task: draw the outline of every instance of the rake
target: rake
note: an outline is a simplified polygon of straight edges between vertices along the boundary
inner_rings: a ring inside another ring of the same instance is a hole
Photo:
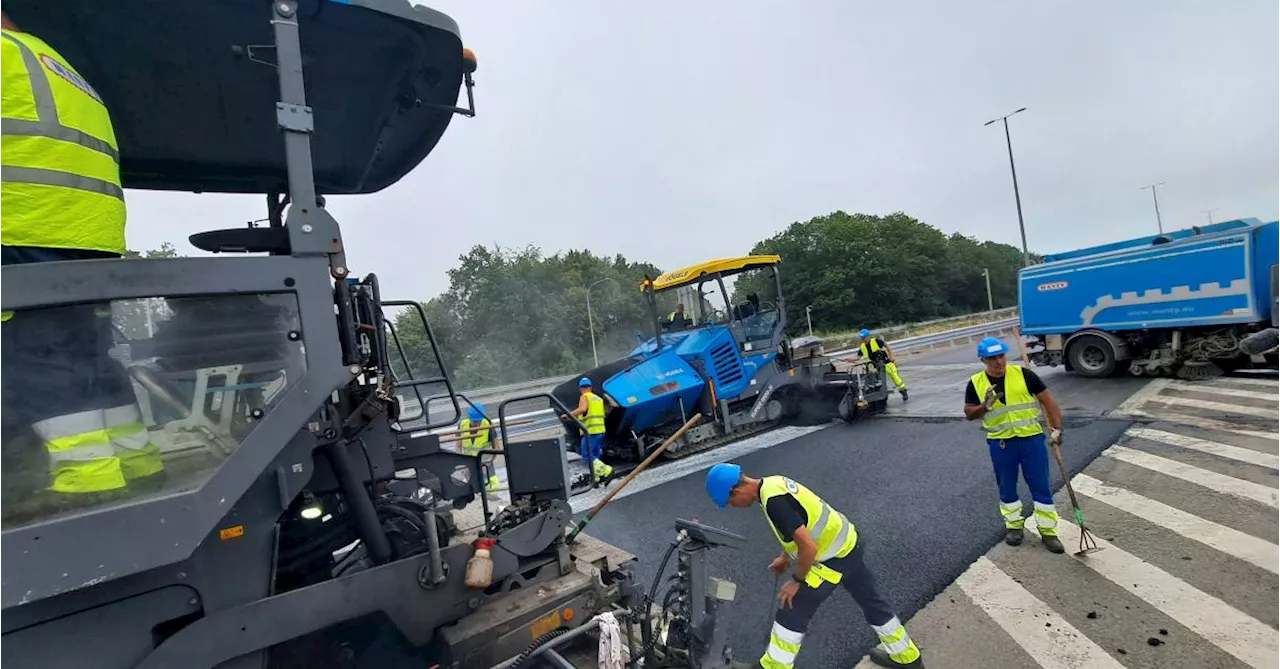
[[[1061,455],[1059,444],[1053,440],[1049,439],[1050,446],[1063,478],[1073,509],[1074,519],[1080,530],[1079,549],[1074,555],[1082,556],[1097,552],[1104,549],[1099,547],[1086,525],[1084,516],[1070,482],[1070,478]]]

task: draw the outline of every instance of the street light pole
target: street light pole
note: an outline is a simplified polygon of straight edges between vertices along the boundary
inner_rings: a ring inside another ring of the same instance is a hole
[[[594,286],[607,281],[613,281],[612,277],[608,277],[598,280],[589,285],[586,290],[586,298],[589,326],[589,330],[592,348],[594,366],[599,368],[599,363],[595,336],[594,331],[594,324],[590,297],[591,291]]]
[[[1208,218],[1209,225],[1213,225],[1213,218],[1212,213],[1217,210],[1215,209],[1210,209],[1205,212]]]
[[[806,319],[808,327],[808,332],[809,336],[813,336],[813,331],[811,319],[811,305],[807,305],[805,309],[806,313]]]
[[[1160,183],[1153,184],[1140,188],[1140,190],[1151,189],[1155,211],[1157,217],[1158,229],[1160,234],[1163,234],[1163,229],[1162,222],[1158,205],[1158,198],[1156,192],[1157,187],[1166,183],[1164,182],[1158,182]]]
[[[1011,144],[1011,140],[1008,125],[1008,118],[1027,109],[1023,107],[1009,114],[987,122],[984,126],[988,126],[998,120],[1003,121],[1010,164],[1020,231],[1024,257],[1024,266],[1030,266],[1029,254],[1026,237],[1024,220],[1020,200],[1020,195],[1016,175],[1016,169]]]
[[[986,288],[989,308],[988,311],[994,311],[993,300],[990,280],[989,269],[984,267],[983,272],[986,283]]]

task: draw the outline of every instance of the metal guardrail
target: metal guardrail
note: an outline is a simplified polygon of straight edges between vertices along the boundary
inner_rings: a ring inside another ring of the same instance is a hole
[[[950,341],[1004,330],[1018,325],[1019,318],[1013,318],[977,324],[951,330],[897,340],[890,342],[896,352],[908,352],[916,349]],[[508,428],[510,436],[521,436],[552,428],[559,427],[560,423],[551,408],[509,416],[508,420],[513,421],[531,419],[531,422]],[[538,380],[547,384],[545,388],[548,393],[553,386],[572,377],[554,377]],[[833,357],[855,353],[857,348],[850,348],[825,353]],[[521,384],[511,384],[512,387],[531,389],[532,381]],[[476,397],[476,393],[470,393],[470,397]]]

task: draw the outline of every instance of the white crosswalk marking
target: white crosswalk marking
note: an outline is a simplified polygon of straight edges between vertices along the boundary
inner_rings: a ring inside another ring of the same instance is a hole
[[[1191,586],[1184,581],[1124,551],[1104,540],[1095,537],[1098,546],[1104,550],[1079,558],[1079,562],[1152,605],[1223,650],[1254,667],[1272,669],[1280,662],[1280,644],[1275,630],[1222,601]],[[1058,526],[1059,538],[1069,549],[1077,545],[1081,531],[1075,524],[1064,520]],[[1036,533],[1035,523],[1027,523],[1027,531]]]
[[[1104,451],[1103,455],[1180,479],[1219,492],[1268,505],[1274,508],[1280,508],[1280,502],[1276,489],[1197,467],[1119,445],[1114,445]]]
[[[1146,428],[1133,428],[1127,433],[1132,436],[1211,454],[1265,467],[1276,468],[1280,467],[1280,456],[1195,438],[1166,431]]]
[[[957,583],[967,596],[1004,630],[1045,669],[1076,669],[1081,667],[1118,668],[1124,667],[1104,650],[1002,571],[983,555],[958,578]]]
[[[998,544],[969,567],[955,582],[949,604],[941,605],[940,612],[968,611],[990,620],[965,629],[980,635],[985,627],[997,630],[996,635],[974,641],[992,648],[991,669],[1031,666],[1058,669],[1082,667],[1229,666],[1276,667],[1280,662],[1280,633],[1266,599],[1280,589],[1280,550],[1272,530],[1280,500],[1276,482],[1280,461],[1280,406],[1263,407],[1254,399],[1280,402],[1275,379],[1224,377],[1194,382],[1159,378],[1148,383],[1110,415],[1140,419],[1071,481],[1087,517],[1091,508],[1099,512],[1089,525],[1102,552],[1045,562],[1041,546],[1032,540],[1017,548]],[[1082,583],[1080,569],[1089,569],[1126,593],[1093,591],[1094,605],[1109,597],[1121,597],[1134,608],[1154,609],[1186,630],[1152,630],[1150,619],[1121,620],[1117,626],[1086,624],[1079,609],[1062,606],[1061,590],[1045,583]],[[930,629],[912,623],[905,623],[921,645],[930,666],[949,667],[946,648],[929,648]],[[1078,549],[1080,529],[1065,513],[1058,526],[1059,537],[1070,554]],[[1180,453],[1222,457],[1211,470],[1182,462]],[[1024,573],[1033,564],[1037,579],[1016,581],[1008,574]],[[1055,495],[1061,512],[1068,500],[1064,489]],[[1025,653],[1025,657],[1004,661],[998,653]],[[1039,530],[1029,518],[1024,530],[1033,535]],[[1142,469],[1117,468],[1116,460]],[[1196,416],[1196,409],[1211,411],[1213,415]],[[951,630],[935,638],[953,638]]]
[[[1209,393],[1221,396],[1268,400],[1274,402],[1278,399],[1277,393],[1258,390],[1246,390],[1235,388],[1218,386],[1207,388],[1197,384],[1178,381],[1169,385],[1171,389]]]
[[[1269,417],[1276,414],[1276,408],[1267,408],[1237,405],[1224,402],[1209,401],[1192,398],[1159,395],[1152,398],[1151,401],[1179,406],[1184,406],[1194,408],[1263,417]]]
[[[1194,540],[1272,572],[1280,574],[1280,549],[1277,545],[1225,526],[1218,524],[1119,487],[1112,486],[1085,474],[1079,474],[1071,480],[1076,492],[1091,497],[1130,514],[1144,518]]]

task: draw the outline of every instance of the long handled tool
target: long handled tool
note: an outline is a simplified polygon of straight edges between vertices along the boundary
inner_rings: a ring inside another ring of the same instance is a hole
[[[689,429],[702,419],[702,413],[695,413],[685,424],[669,437],[639,465],[628,474],[619,485],[612,490],[598,503],[591,509],[571,532],[565,541],[572,544],[576,538],[600,511],[624,488],[653,462],[673,443],[677,440]]]
[[[1082,556],[1103,550],[1098,545],[1086,526],[1084,516],[1070,482],[1070,478],[1062,458],[1058,442],[1050,438],[1049,443],[1052,451],[1061,473],[1072,504],[1074,518],[1080,530],[1079,550],[1073,555]]]

